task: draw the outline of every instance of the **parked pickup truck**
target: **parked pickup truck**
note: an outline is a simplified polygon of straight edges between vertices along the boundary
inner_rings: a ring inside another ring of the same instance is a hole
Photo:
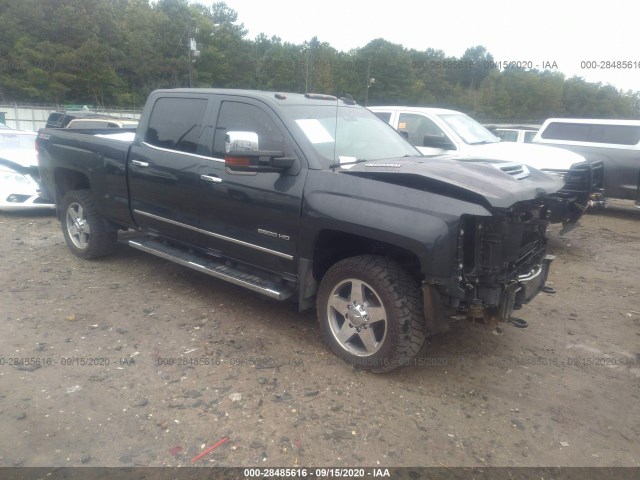
[[[640,207],[640,120],[600,119],[553,118],[546,120],[534,139],[535,144],[543,144],[572,151],[581,155],[588,159],[601,161],[604,166],[604,190],[607,197],[634,200],[636,205]]]
[[[550,222],[563,224],[562,234],[576,227],[579,220],[588,207],[603,202],[603,165],[601,161],[587,161],[583,156],[563,149],[525,143],[503,142],[479,123],[464,113],[452,110],[436,108],[389,106],[368,108],[403,134],[425,155],[439,155],[445,152],[455,152],[458,156],[502,160],[511,160],[515,159],[524,164],[563,178],[565,183],[558,200],[551,208]]]
[[[133,247],[279,300],[294,299],[302,310],[316,305],[321,331],[331,350],[348,362],[373,371],[386,371],[407,363],[419,350],[426,336],[442,329],[451,318],[465,316],[492,324],[510,317],[512,310],[533,299],[544,286],[552,257],[545,252],[549,196],[563,187],[561,180],[533,169],[515,176],[510,164],[423,157],[408,141],[354,101],[323,95],[211,89],[157,90],[148,98],[133,142],[59,129],[41,129],[37,141],[42,179],[55,200],[67,245],[76,256],[89,259],[113,252],[118,230],[137,229],[147,235],[128,242]]]

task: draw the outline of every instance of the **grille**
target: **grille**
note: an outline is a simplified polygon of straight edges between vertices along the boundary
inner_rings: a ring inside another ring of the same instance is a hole
[[[486,275],[508,273],[513,274],[531,263],[532,259],[538,255],[544,248],[546,244],[545,231],[547,222],[538,218],[539,212],[523,212],[513,218],[503,217],[495,217],[480,219],[476,217],[466,218],[463,227],[465,232],[463,245],[464,253],[464,272],[479,275]]]

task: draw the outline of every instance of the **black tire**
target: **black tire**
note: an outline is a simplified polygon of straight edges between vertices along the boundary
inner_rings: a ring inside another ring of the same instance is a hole
[[[62,216],[61,220],[63,233],[67,245],[74,255],[84,259],[91,259],[105,256],[113,252],[117,243],[117,230],[110,228],[96,210],[90,190],[74,190],[66,193],[61,202]]]
[[[416,281],[397,263],[384,257],[368,255],[348,258],[337,263],[328,270],[321,281],[317,296],[317,311],[323,338],[335,354],[347,362],[360,368],[377,372],[385,372],[410,363],[410,359],[420,350],[425,338],[422,293]],[[360,285],[359,292],[354,294],[353,285]]]

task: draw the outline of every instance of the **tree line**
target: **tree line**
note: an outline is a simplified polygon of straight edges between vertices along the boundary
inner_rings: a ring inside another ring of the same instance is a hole
[[[640,118],[640,92],[618,90],[614,86],[588,82],[578,77],[567,78],[558,71],[517,68],[501,70],[484,46],[472,46],[460,57],[447,56],[443,51],[430,48],[420,51],[378,38],[360,48],[343,53],[315,37],[302,44],[294,44],[261,34],[251,40],[235,11],[221,1],[208,6],[183,0],[0,0],[0,101],[66,104],[88,104],[104,107],[140,108],[151,91],[157,88],[194,87],[244,88],[282,91],[327,93],[341,96],[348,93],[359,103],[435,106],[462,110],[481,120],[497,122],[537,122],[556,116],[615,118]]]

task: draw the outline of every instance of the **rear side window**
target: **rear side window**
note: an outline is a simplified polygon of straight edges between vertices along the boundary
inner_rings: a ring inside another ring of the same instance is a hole
[[[160,98],[153,107],[144,141],[150,145],[192,154],[211,155],[210,149],[202,142],[201,136],[203,132],[204,117],[207,106],[207,99],[175,97],[177,98]]]
[[[548,125],[541,135],[542,139],[575,141],[584,142],[623,145],[637,145],[640,141],[640,126],[628,125],[614,125],[594,124],[554,122]]]

